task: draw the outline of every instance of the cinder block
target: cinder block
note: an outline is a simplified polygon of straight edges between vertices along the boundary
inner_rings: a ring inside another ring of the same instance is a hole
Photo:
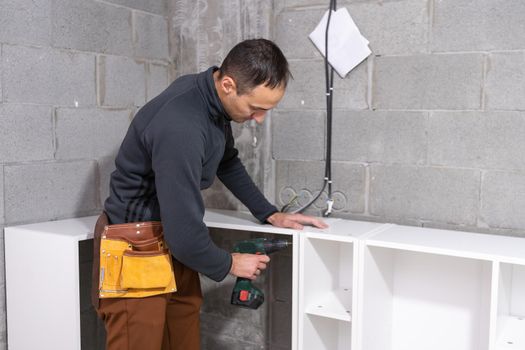
[[[485,90],[486,102],[486,108],[494,110],[525,110],[525,52],[515,52],[511,53],[490,54]]]
[[[402,1],[370,1],[352,2],[347,7],[351,15],[361,32],[369,41],[372,52],[377,55],[420,53],[428,52],[428,33],[429,19],[428,0],[406,0]]]
[[[169,60],[169,54],[168,23],[166,18],[161,16],[134,12],[134,32],[135,56],[153,59],[158,59]]]
[[[160,15],[165,15],[167,12],[167,1],[163,0],[150,0],[146,1],[142,0],[105,0],[105,2],[112,3],[134,9],[141,10],[147,12],[154,13]]]
[[[432,112],[429,133],[429,163],[435,165],[482,168],[482,169],[516,169],[525,170],[525,160],[523,156],[523,150],[525,143],[523,136],[525,132],[525,112]]]
[[[50,44],[51,40],[51,0],[18,0],[14,1],[4,0],[0,2],[0,40],[3,43],[46,46]]]
[[[373,108],[378,109],[481,109],[481,92],[483,56],[479,54],[448,54],[446,55],[428,55],[385,57],[377,57],[375,61],[375,67],[373,83]]]
[[[53,0],[52,9],[53,13],[52,42],[54,47],[102,53],[108,53],[133,56],[132,27],[132,12],[128,9],[111,5],[96,1],[70,0]]]
[[[97,60],[99,89],[98,87],[99,101],[100,106],[124,107],[141,106],[145,104],[146,98],[146,89],[145,64],[126,57],[114,56],[100,56]]]
[[[185,74],[194,73],[198,71],[198,63],[197,44],[199,40],[198,28],[199,24],[199,7],[203,2],[191,2],[184,0],[173,0],[173,9],[170,24],[171,29],[170,32],[170,57],[174,59],[175,73],[176,77]]]
[[[323,5],[327,8],[329,3],[325,0],[284,0],[283,4],[284,3],[286,7],[305,7],[310,6]],[[341,0],[343,1],[338,1],[338,5],[339,4],[347,3],[352,0]]]
[[[167,66],[158,65],[152,64],[148,65],[149,70],[147,76],[147,83],[146,100],[149,101],[155,97],[168,87],[169,83],[169,71]]]
[[[172,46],[175,51],[172,55],[176,60],[175,64],[178,74],[192,73],[204,70],[213,65],[219,65],[230,49],[243,38],[241,27],[240,11],[236,10],[240,5],[238,1],[200,1],[190,2],[178,1],[173,5],[176,10],[172,19],[173,27],[173,33],[180,33],[172,36]]]
[[[69,217],[91,215],[95,213],[97,207],[96,174],[96,163],[92,161],[78,161],[64,163],[60,162],[14,165],[4,166],[5,188],[5,215],[6,223],[12,224],[27,221],[35,222]]]
[[[274,7],[275,5],[273,1],[247,0],[242,0],[240,3],[240,31],[243,39],[254,38],[273,38],[272,31],[274,23]]]
[[[322,160],[325,156],[325,113],[321,111],[287,111],[281,110],[273,113],[272,118],[272,141],[273,157],[280,160],[285,159],[314,160]]]
[[[296,195],[299,206],[306,204],[318,194],[322,187],[325,173],[325,163],[316,161],[276,161],[276,204],[279,208],[286,204]],[[364,199],[365,197],[365,168],[363,165],[340,162],[333,162],[332,170],[334,209],[334,213],[342,214],[357,213],[363,213],[365,209]],[[309,213],[318,214],[326,208],[326,195],[322,194],[318,200],[310,208]]]
[[[300,10],[291,10],[280,13],[276,17],[275,41],[288,59],[313,58],[321,58],[321,54],[310,40],[308,36],[315,28],[321,19],[326,9],[305,9]]]
[[[525,205],[525,176],[524,172],[514,173],[498,171],[489,171],[483,174],[481,193],[481,220],[491,227],[504,228],[525,229],[525,218],[523,214],[523,209]]]
[[[397,165],[372,165],[370,183],[370,214],[388,218],[409,218],[475,226],[479,206],[480,170],[428,167],[421,167]]]
[[[52,108],[47,106],[8,104],[0,104],[0,163],[42,160],[49,160],[53,159],[53,133]]]
[[[290,69],[293,76],[288,85],[286,93],[278,108],[283,109],[326,109],[325,78],[324,61],[318,60],[313,61],[299,60],[290,60]],[[368,75],[366,62],[363,62],[351,72],[347,76],[345,79],[341,79],[335,72],[334,77],[334,95],[333,104],[334,108],[347,109],[364,109],[368,108],[367,97]]]
[[[95,91],[95,56],[90,54],[68,52],[43,48],[39,48],[3,45],[3,58],[4,75],[3,88],[5,102],[37,103],[41,104],[71,106],[92,106],[96,104]]]
[[[434,2],[434,14],[432,36],[432,51],[475,51],[521,49],[525,47],[524,25],[525,3],[521,0],[442,0]]]
[[[233,210],[239,210],[244,211],[248,209],[242,205],[242,204],[220,181],[216,180],[210,188],[206,189],[201,192],[206,208],[228,209]]]
[[[61,108],[56,110],[56,137],[57,143],[56,159],[62,159],[97,158],[115,156],[129,126],[131,117],[129,110],[76,109]]]
[[[427,112],[385,111],[335,111],[333,123],[333,141],[332,158],[337,160],[361,162],[402,163],[413,164],[425,164],[427,157],[427,132],[429,120]]]

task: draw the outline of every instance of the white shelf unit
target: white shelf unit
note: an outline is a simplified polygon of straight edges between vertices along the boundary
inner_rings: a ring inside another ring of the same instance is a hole
[[[97,216],[52,221],[5,228],[6,298],[8,343],[9,350],[41,349],[46,350],[81,350],[80,294],[87,291],[80,291],[79,243],[93,238],[93,231]],[[293,350],[297,350],[297,315],[298,255],[299,245],[297,231],[288,229],[276,228],[270,225],[262,225],[248,213],[220,210],[207,210],[204,220],[208,227],[255,232],[288,235],[293,242],[292,299],[292,328],[291,341]]]
[[[525,238],[512,237],[334,219],[327,219],[330,227],[324,230],[309,228],[299,231],[260,225],[250,214],[230,211],[209,210],[204,219],[208,227],[289,235],[293,241],[292,302],[292,350],[525,350]],[[8,346],[10,350],[39,349],[67,350],[80,349],[79,294],[79,242],[91,238],[96,217],[86,217],[5,228]],[[38,293],[30,286],[39,286]],[[45,248],[53,247],[54,254]]]
[[[46,222],[5,228],[6,305],[7,317],[8,349],[13,350],[37,349],[48,350],[68,350],[81,349],[80,305],[79,242],[94,237],[92,233],[97,217],[80,218]]]
[[[353,293],[357,280],[354,270],[357,262],[357,239],[375,231],[386,225],[362,222],[341,220],[330,220],[330,229],[322,230],[310,230],[301,234],[300,247],[299,296],[299,339],[298,343],[301,350],[327,350],[350,349],[352,345],[352,311],[356,306],[357,301]]]
[[[525,321],[518,319],[525,314],[525,240],[521,238],[402,226],[393,226],[364,240],[361,249],[358,273],[360,277],[358,293],[359,308],[355,316],[359,331],[356,349],[363,350],[501,350],[505,349],[524,350]]]

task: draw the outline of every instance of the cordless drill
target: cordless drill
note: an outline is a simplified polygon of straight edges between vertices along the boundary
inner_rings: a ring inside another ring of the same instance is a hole
[[[233,289],[231,299],[231,304],[242,307],[252,309],[257,309],[264,301],[264,293],[259,289],[253,285],[250,279],[238,277]],[[256,254],[267,255],[286,248],[292,243],[281,239],[276,239],[256,238],[256,239],[241,241],[236,244],[234,248],[234,252],[241,253]]]

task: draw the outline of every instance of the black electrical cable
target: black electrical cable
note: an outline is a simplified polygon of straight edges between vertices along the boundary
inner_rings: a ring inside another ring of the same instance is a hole
[[[327,202],[328,206],[327,210],[323,213],[323,216],[327,216],[331,214],[333,202],[332,195],[331,163],[332,135],[332,126],[333,94],[334,70],[330,65],[328,59],[328,45],[329,29],[332,13],[332,11],[336,11],[337,7],[336,0],[330,0],[329,10],[325,34],[325,56],[324,60],[325,66],[326,95],[327,121],[327,134],[325,165],[325,175],[322,188],[312,200],[298,209],[293,211],[295,213],[301,213],[313,204],[321,195],[328,185]],[[295,199],[292,199],[289,203],[284,206],[281,211],[286,212]]]

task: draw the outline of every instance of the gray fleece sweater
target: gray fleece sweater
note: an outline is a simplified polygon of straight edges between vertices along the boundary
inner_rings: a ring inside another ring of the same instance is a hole
[[[158,96],[141,108],[133,120],[123,141],[115,161],[116,169],[111,175],[110,194],[104,205],[111,224],[145,221],[162,221],[165,236],[173,257],[185,265],[217,281],[223,280],[231,268],[231,255],[214,244],[203,221],[204,207],[201,190],[210,187],[216,175],[237,198],[262,222],[278,210],[267,201],[250,178],[238,157],[238,152],[235,148],[229,117],[224,110],[215,88],[212,74],[218,68],[212,67],[202,73],[180,77]]]

